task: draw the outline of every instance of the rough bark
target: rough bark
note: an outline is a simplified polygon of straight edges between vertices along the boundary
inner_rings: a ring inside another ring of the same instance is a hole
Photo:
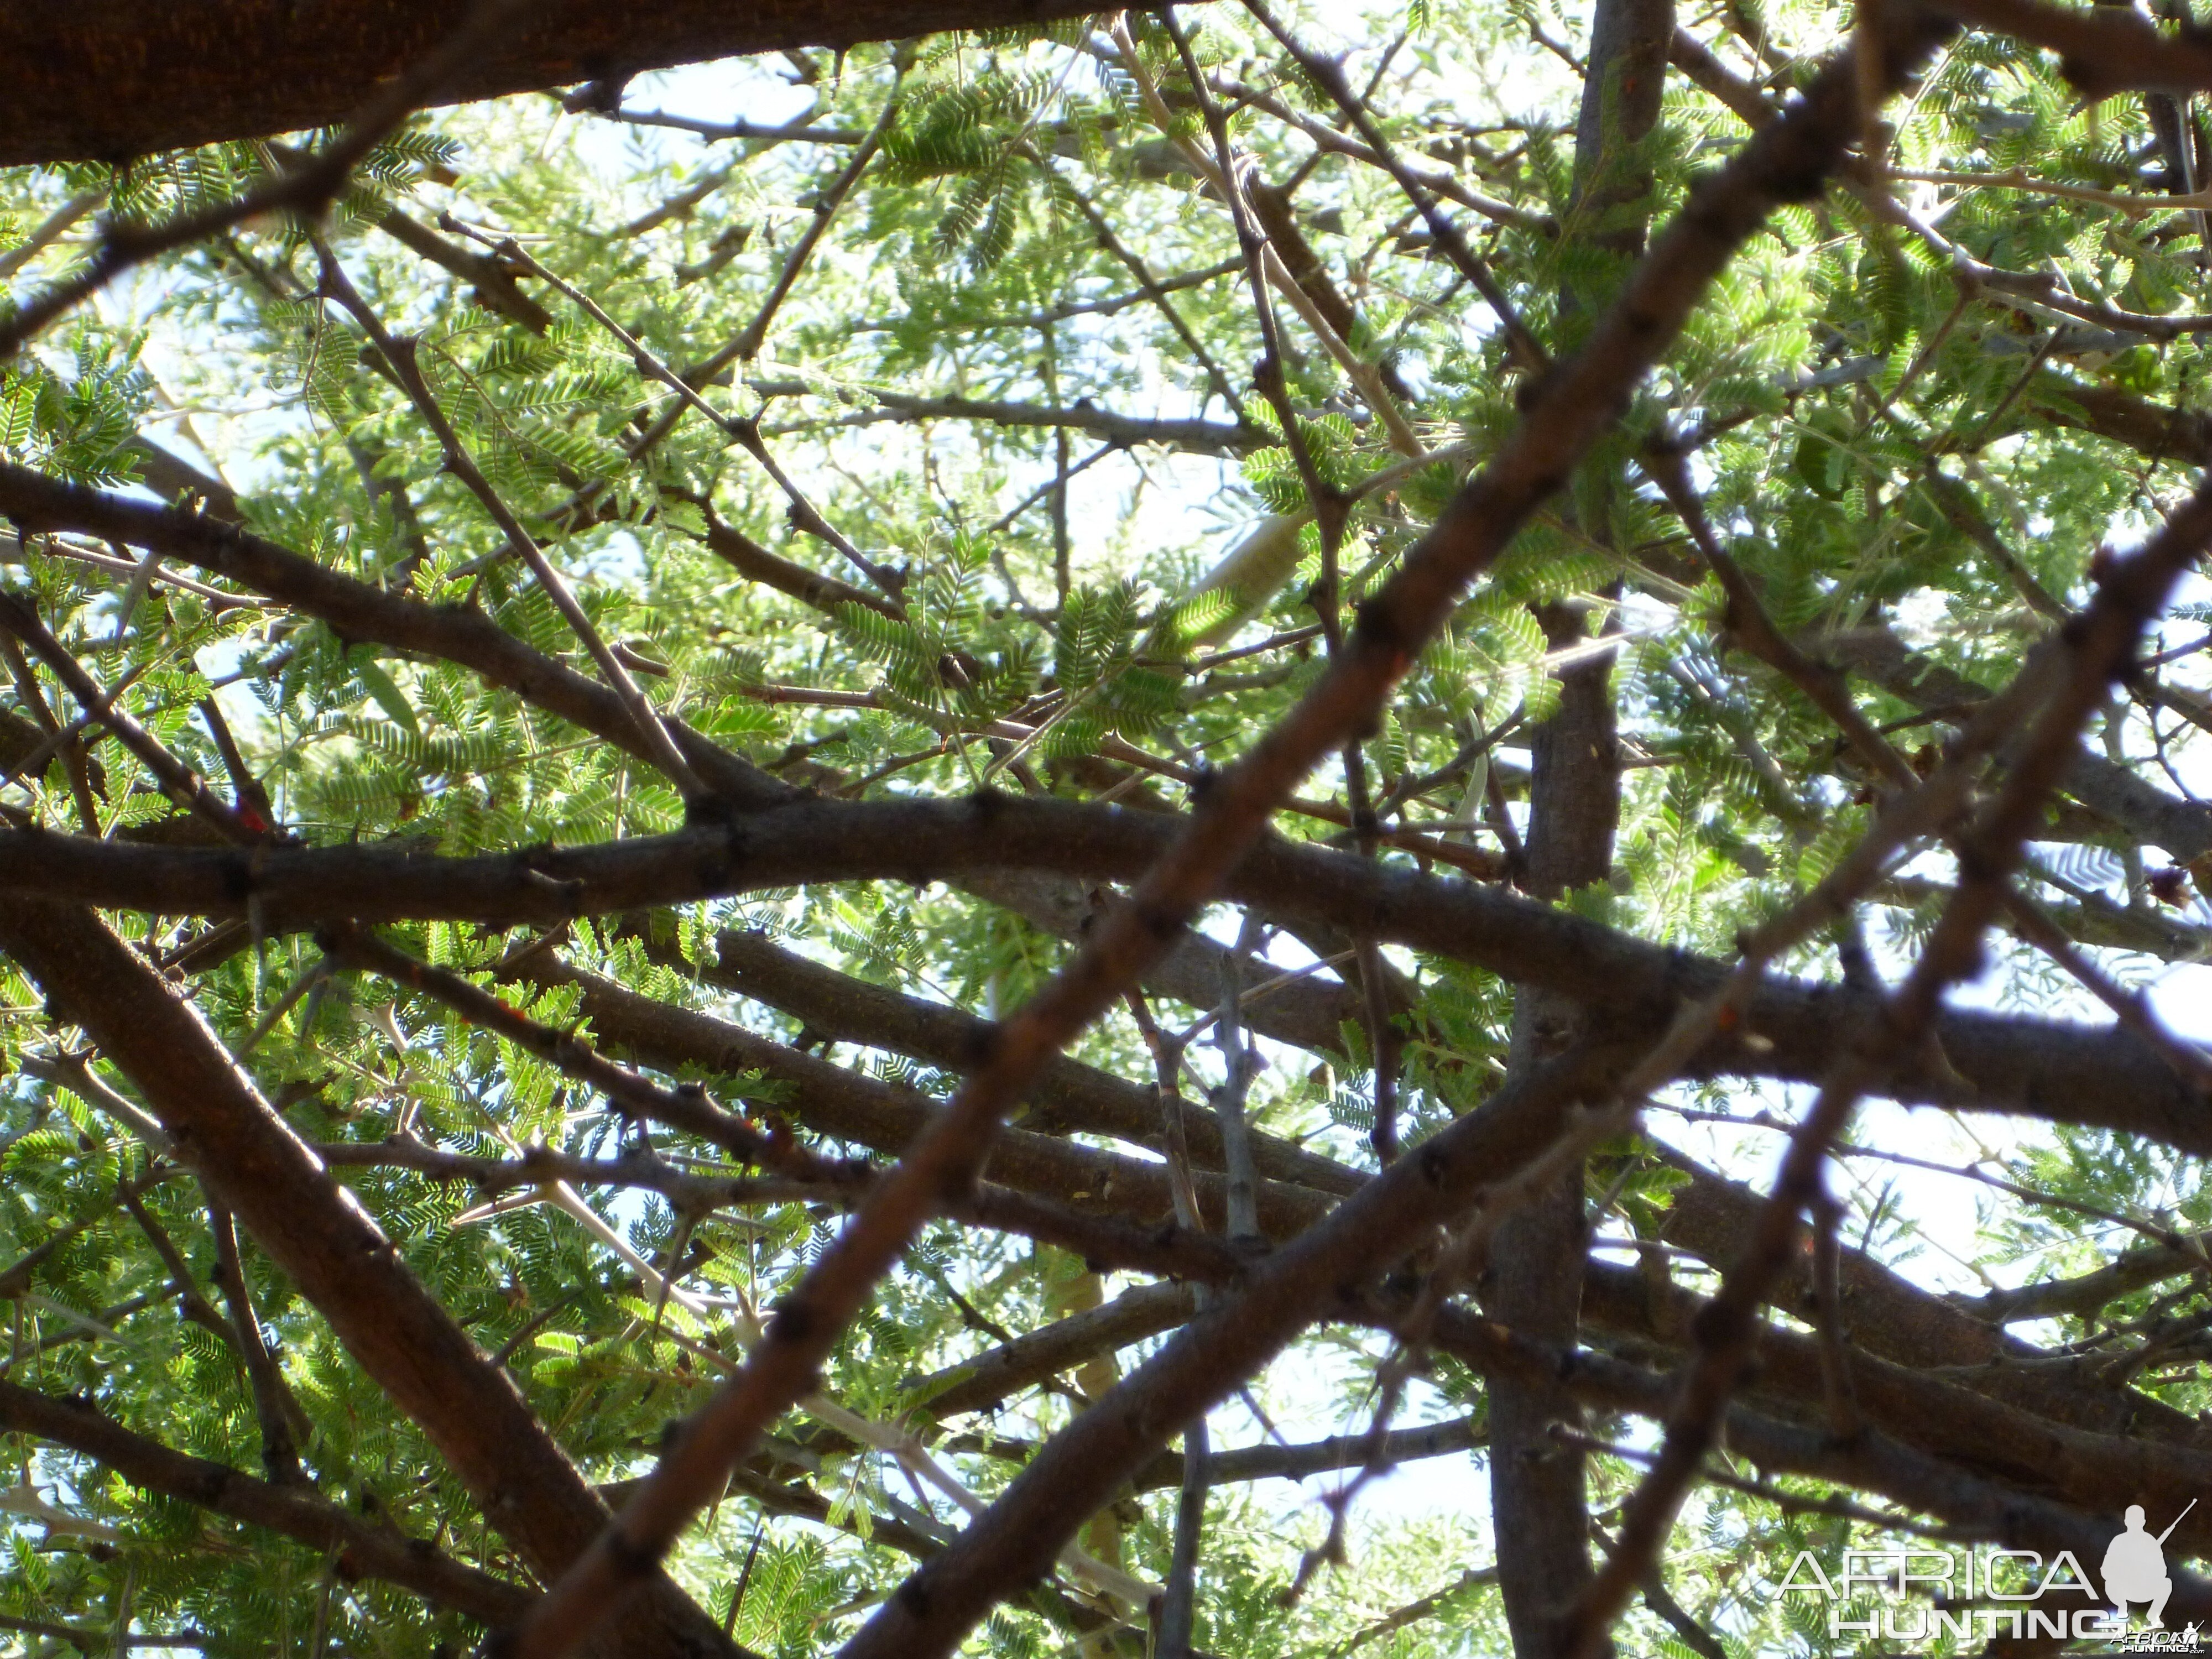
[[[2085,807],[2122,829],[2136,842],[2159,847],[2183,862],[2212,851],[2212,808],[2166,793],[2119,763],[2084,747],[2069,758],[2062,787]],[[1823,638],[1814,647],[1827,659],[1864,678],[1903,701],[1955,724],[1994,695],[1990,688],[1911,649],[1899,637],[1884,629],[1862,629]],[[2001,758],[2010,759],[2011,744],[1999,750]]]
[[[2051,369],[2043,369],[2031,379],[2025,395],[2038,416],[2129,447],[2148,458],[2212,465],[2212,418],[2202,410],[2160,404],[2112,386],[2089,383]]]
[[[88,910],[23,897],[0,903],[0,948],[41,986],[58,1016],[81,1027],[136,1087],[172,1139],[173,1149],[330,1323],[353,1358],[401,1409],[420,1424],[495,1528],[538,1574],[556,1574],[589,1544],[606,1522],[606,1509],[531,1411],[506,1373],[491,1364],[414,1276],[383,1231],[260,1095],[189,1003],[176,997],[161,975]],[[657,1659],[738,1651],[698,1608],[661,1577],[602,1649]]]
[[[1557,1615],[1577,1597],[1590,1576],[1585,1456],[1552,1433],[1554,1424],[1580,1421],[1574,1397],[1555,1384],[1499,1376],[1490,1379],[1491,1487],[1500,1588],[1516,1655],[1535,1659],[1555,1652]],[[1575,198],[1569,231],[1626,261],[1642,252],[1651,179],[1632,155],[1656,124],[1674,26],[1673,0],[1598,0],[1577,129]],[[1561,674],[1561,708],[1533,732],[1526,887],[1547,900],[1609,877],[1620,801],[1620,774],[1609,655],[1585,660]],[[1571,1346],[1576,1337],[1588,1236],[1582,1163],[1576,1162],[1543,1194],[1508,1217],[1496,1231],[1482,1295],[1493,1316],[1542,1342]],[[1557,991],[1523,987],[1517,994],[1509,1072],[1521,1075],[1588,1034],[1588,1009]],[[1602,539],[1613,479],[1596,477],[1577,501],[1588,532]],[[1554,650],[1583,638],[1583,613],[1547,605],[1540,617]],[[1570,292],[1565,308],[1579,309],[1592,297]]]
[[[550,961],[528,966],[517,977],[531,983],[574,985],[582,992],[580,1008],[611,1048],[649,1066],[675,1073],[695,1066],[729,1077],[756,1071],[792,1091],[773,1105],[812,1131],[891,1155],[905,1152],[942,1112],[929,1097],[802,1054],[728,1022],[645,997],[601,976]],[[1093,1149],[1054,1136],[1015,1129],[997,1137],[985,1168],[988,1180],[1021,1192],[1045,1195],[1099,1214],[1119,1214],[1153,1226],[1166,1226],[1173,1212],[1165,1165]],[[1257,1194],[1261,1225],[1269,1237],[1291,1237],[1325,1212],[1330,1201],[1322,1193],[1268,1180]],[[1195,1181],[1202,1212],[1218,1232],[1224,1213],[1225,1181],[1203,1171]]]
[[[808,1033],[902,1054],[947,1069],[959,1067],[988,1037],[989,1022],[957,1009],[922,1001],[838,973],[777,946],[763,935],[728,930],[717,935],[709,961],[684,965],[709,984],[744,995],[799,1018]],[[1041,1133],[1093,1133],[1162,1151],[1159,1110],[1152,1091],[1064,1056],[1049,1065],[1019,1121],[1023,1127]],[[1352,1169],[1263,1133],[1252,1134],[1256,1170],[1265,1176],[1340,1195],[1352,1190],[1361,1178]],[[1197,1165],[1212,1171],[1224,1168],[1218,1127],[1210,1114],[1193,1113],[1185,1131]]]
[[[0,830],[0,894],[46,892],[102,906],[166,915],[244,917],[251,899],[269,933],[332,918],[474,920],[507,927],[810,882],[887,879],[920,883],[984,868],[1026,867],[1118,880],[1136,877],[1178,831],[1179,817],[1079,803],[985,795],[957,800],[808,801],[749,817],[736,830],[717,826],[593,846],[440,859],[398,845],[247,851],[135,845],[36,831]],[[1565,991],[1606,1013],[1622,1036],[1657,1037],[1682,1001],[1711,996],[1728,975],[1726,963],[1635,939],[1577,915],[1484,886],[1272,839],[1261,842],[1224,879],[1222,897],[1280,921],[1359,926],[1381,940],[1468,963],[1511,980]],[[1970,1107],[2146,1135],[2186,1152],[2212,1154],[2212,1118],[2202,1092],[2131,1031],[1960,1008],[1935,1023],[1944,1064],[1920,1053],[1885,1053],[1874,1090],[1901,1103]],[[1751,995],[1738,1027],[1692,1057],[1690,1075],[1759,1076],[1818,1083],[1871,1004],[1865,990],[1773,977]]]
[[[1547,1382],[1495,1376],[1490,1380],[1491,1486],[1500,1586],[1516,1654],[1530,1659],[1555,1651],[1554,1621],[1588,1579],[1589,1537],[1584,1455],[1552,1433],[1554,1424],[1578,1425],[1580,1409],[1569,1392]],[[1561,709],[1534,732],[1528,885],[1535,896],[1551,898],[1608,876],[1620,804],[1620,778],[1610,659],[1584,661],[1563,675]],[[1575,1341],[1588,1237],[1583,1164],[1578,1160],[1562,1171],[1547,1191],[1506,1218],[1494,1233],[1482,1299],[1493,1317],[1543,1342],[1565,1346]],[[1563,992],[1525,986],[1516,994],[1508,1073],[1517,1075],[1565,1049],[1590,1030],[1591,1010]],[[1581,636],[1581,617],[1546,617],[1554,647]]]
[[[206,0],[180,6],[167,0],[92,0],[79,5],[16,4],[0,9],[0,62],[9,65],[9,97],[0,104],[0,166],[82,160],[117,161],[168,149],[339,125],[382,83],[421,58],[452,30],[460,12],[439,0]],[[839,47],[955,29],[1018,26],[1086,15],[1088,0],[678,0],[644,8],[597,0],[549,0],[446,86],[441,101],[454,103],[588,81],[618,82],[640,72],[726,57],[812,46]]]
[[[2212,1459],[2201,1453],[2134,1436],[2084,1430],[2033,1414],[1941,1370],[1905,1365],[1854,1350],[1850,1372],[1857,1402],[1891,1435],[1952,1465],[2001,1481],[2008,1487],[2094,1511],[2135,1501],[2172,1516],[2212,1482]],[[1631,1268],[1591,1264],[1585,1291],[1585,1315],[1591,1328],[1657,1351],[1673,1365],[1694,1347],[1695,1321],[1710,1303],[1687,1290],[1658,1282]],[[1762,1334],[1759,1372],[1747,1391],[1805,1416],[1819,1410],[1825,1389],[1819,1339],[1802,1333],[1772,1328]],[[2201,1553],[2212,1540],[2212,1528],[2191,1514],[2175,1535],[2177,1547]]]
[[[2095,1359],[2069,1366],[1950,1300],[1920,1288],[1860,1249],[1845,1246],[1838,1251],[1838,1295],[1841,1334],[1857,1352],[1900,1366],[1944,1372],[1981,1394],[2051,1421],[2102,1434],[2132,1435],[2192,1454],[2212,1453],[2212,1425],[2104,1375]],[[1691,1178],[1674,1194],[1659,1237],[1723,1269],[1741,1255],[1751,1237],[1760,1199],[1751,1188],[1717,1175],[1678,1155],[1668,1158]],[[1820,1318],[1810,1261],[1796,1265],[1777,1288],[1772,1304],[1811,1326]],[[2104,1285],[2136,1289],[2130,1273],[2110,1271],[2085,1277],[2081,1296],[2093,1298]],[[2155,1261],[2166,1252],[2152,1249],[2136,1260]]]

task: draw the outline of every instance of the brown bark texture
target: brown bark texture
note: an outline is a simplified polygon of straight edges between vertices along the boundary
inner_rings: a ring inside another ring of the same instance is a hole
[[[0,62],[9,64],[9,94],[0,108],[0,166],[87,160],[118,162],[166,149],[342,125],[381,84],[422,58],[456,25],[457,8],[429,0],[215,0],[180,6],[161,0],[97,0],[84,5],[13,3],[0,8]],[[551,0],[535,7],[442,88],[439,102],[457,103],[586,82],[620,82],[633,75],[700,61],[804,46],[840,47],[955,29],[1033,24],[1086,15],[1091,9],[1073,0],[689,0],[641,7],[605,0]]]

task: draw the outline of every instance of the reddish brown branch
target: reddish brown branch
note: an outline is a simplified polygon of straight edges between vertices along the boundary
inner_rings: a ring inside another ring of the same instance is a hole
[[[1189,1325],[1042,1449],[997,1502],[895,1595],[845,1650],[846,1659],[943,1653],[1000,1598],[1048,1566],[1062,1540],[1182,1427],[1224,1397],[1309,1323],[1365,1306],[1367,1288],[1435,1228],[1465,1208],[1481,1184],[1504,1182],[1549,1150],[1568,1105],[1602,1083],[1613,1067],[1602,1059],[1579,1054],[1534,1070],[1377,1176],[1328,1218],[1252,1267],[1247,1281]]]
[[[162,0],[123,0],[97,7],[39,6],[10,9],[0,21],[0,58],[19,70],[0,114],[0,167],[71,160],[116,161],[161,150],[331,125],[436,46],[453,27],[453,8],[441,0],[332,0],[304,10],[286,0],[227,0],[180,8]],[[672,0],[646,9],[596,0],[547,0],[478,48],[426,98],[455,103],[596,80],[617,83],[634,74],[695,62],[811,46],[841,48],[955,29],[1034,25],[1087,14],[1085,0],[836,0],[836,4],[728,4],[726,0]]]
[[[191,1006],[179,1000],[157,970],[87,911],[18,896],[0,902],[0,947],[44,989],[58,1017],[83,1029],[140,1093],[185,1161],[329,1322],[356,1361],[427,1434],[497,1528],[538,1572],[555,1574],[584,1549],[603,1523],[605,1510],[503,1373],[490,1364],[408,1269],[396,1248],[264,1099]],[[640,1652],[732,1651],[711,1622],[663,1579],[643,1605],[635,1632]]]
[[[234,525],[174,508],[158,507],[60,481],[0,461],[0,510],[27,532],[62,529],[138,547],[204,569],[316,617],[348,641],[369,641],[448,659],[650,763],[655,754],[618,693],[515,639],[477,610],[426,605],[337,574]],[[790,799],[793,792],[679,722],[665,721],[689,764],[716,794],[734,805],[757,805]]]
[[[619,1109],[696,1135],[739,1159],[797,1178],[819,1182],[832,1182],[841,1172],[783,1135],[757,1127],[718,1106],[701,1091],[667,1088],[605,1059],[582,1036],[555,1030],[531,1018],[461,975],[421,962],[362,929],[348,928],[324,933],[319,943],[335,961],[366,969],[434,999],[475,1025],[505,1037],[537,1057],[606,1096]]]

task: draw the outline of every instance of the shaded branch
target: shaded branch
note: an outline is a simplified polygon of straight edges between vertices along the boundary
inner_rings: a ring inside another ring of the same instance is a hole
[[[1328,1219],[1252,1267],[1247,1278],[1040,1449],[998,1501],[896,1592],[845,1650],[847,1659],[944,1652],[997,1601],[1049,1565],[1061,1540],[1182,1427],[1218,1403],[1309,1323],[1365,1304],[1365,1287],[1392,1267],[1405,1250],[1470,1205],[1480,1184],[1506,1182],[1550,1149],[1564,1112],[1613,1069],[1600,1057],[1581,1053],[1531,1071],[1372,1179]]]
[[[216,1249],[216,1279],[230,1308],[238,1350],[246,1370],[261,1439],[264,1468],[270,1481],[281,1486],[305,1484],[307,1478],[301,1466],[289,1415],[296,1408],[270,1348],[244,1275],[235,1229],[229,1213],[219,1206],[210,1206],[210,1222]]]
[[[768,1105],[817,1131],[895,1156],[906,1152],[945,1116],[946,1109],[922,1094],[803,1054],[726,1020],[659,1002],[603,977],[558,963],[531,963],[516,975],[538,983],[574,985],[582,992],[581,1012],[610,1046],[668,1072],[692,1066],[734,1079],[755,1072],[782,1085]],[[1000,1137],[986,1162],[988,1178],[1006,1187],[1158,1226],[1173,1214],[1166,1171],[1159,1163],[1095,1149],[1051,1135],[1016,1129]],[[1266,1182],[1259,1191],[1261,1224],[1273,1237],[1293,1234],[1328,1207],[1327,1195],[1279,1182]],[[1218,1219],[1224,1200],[1222,1178],[1208,1173],[1197,1182],[1203,1209]]]
[[[1196,418],[1146,418],[1127,416],[1091,405],[1086,398],[1064,409],[1011,401],[981,400],[955,396],[923,397],[877,391],[877,407],[829,418],[818,425],[860,427],[888,422],[915,422],[944,419],[1017,428],[1074,429],[1121,445],[1157,444],[1208,453],[1237,454],[1267,447],[1274,441],[1263,429]],[[762,429],[771,434],[784,428],[769,427]]]
[[[969,871],[1028,867],[1126,880],[1169,846],[1187,821],[1166,815],[987,794],[960,801],[804,802],[750,816],[739,823],[573,850],[538,849],[451,860],[376,846],[243,852],[144,847],[27,830],[0,830],[0,892],[65,894],[90,903],[158,913],[243,917],[252,902],[267,929],[298,928],[332,916],[537,924],[812,881],[883,879],[921,883]],[[1680,1003],[1712,996],[1729,971],[1719,962],[1653,945],[1506,892],[1269,838],[1253,848],[1222,880],[1219,896],[1294,925],[1311,921],[1359,929],[1380,939],[1475,964],[1516,982],[1552,988],[1602,1010],[1623,1033],[1662,1031]],[[1936,1067],[1916,1050],[1881,1055],[1873,1087],[1900,1101],[1961,1105],[2125,1130],[2193,1152],[2212,1151],[2212,1127],[2201,1097],[2130,1034],[1960,1009],[1939,1016],[1935,1029],[1948,1065]],[[1820,1080],[1869,1000],[1856,988],[1767,978],[1741,1005],[1739,1024],[1692,1055],[1688,1072]]]
[[[22,68],[0,118],[0,167],[69,160],[103,160],[332,125],[437,45],[452,27],[453,8],[436,0],[342,0],[303,12],[281,0],[230,0],[181,11],[162,0],[127,0],[96,9],[41,6],[11,11],[0,23],[0,58]],[[811,46],[837,47],[963,28],[1025,26],[1087,14],[1079,0],[842,0],[830,7],[733,9],[721,0],[674,0],[646,11],[597,0],[556,0],[477,46],[428,98],[457,102],[631,75],[693,62]]]
[[[1194,1291],[1185,1285],[1169,1284],[1134,1288],[1102,1306],[1081,1312],[921,1379],[904,1391],[908,1405],[938,1419],[992,1407],[1025,1389],[1074,1367],[1091,1358],[1174,1328],[1189,1317],[1197,1306]]]
[[[356,167],[416,106],[439,94],[482,48],[526,10],[525,0],[477,0],[453,27],[449,8],[438,15],[432,33],[385,76],[362,87],[366,97],[343,134],[309,161],[225,203],[149,227],[110,221],[90,259],[0,320],[0,362],[7,360],[51,323],[128,270],[261,216],[289,211],[317,218],[337,199]],[[21,51],[31,43],[7,37],[28,33],[14,19],[0,32],[0,59],[29,64]],[[211,65],[223,77],[237,74],[236,57],[219,48]],[[123,61],[147,61],[150,44],[141,37],[126,47]],[[87,95],[93,107],[113,109],[112,89]],[[62,41],[40,43],[64,54],[57,68],[79,62]],[[26,85],[11,96],[11,107],[21,108]]]
[[[705,961],[690,961],[647,933],[647,955],[714,985],[786,1012],[816,1036],[886,1049],[948,1070],[958,1069],[988,1039],[990,1023],[960,1010],[921,1000],[846,975],[778,946],[764,935],[727,929],[715,935]],[[1045,1133],[1094,1132],[1155,1149],[1163,1144],[1158,1109],[1149,1091],[1106,1072],[1060,1055],[1042,1073],[1021,1123],[1027,1129]],[[1349,1192],[1364,1177],[1356,1170],[1262,1132],[1252,1133],[1255,1167],[1264,1176],[1334,1194]],[[1191,1150],[1207,1169],[1223,1168],[1218,1133],[1210,1118],[1189,1117],[1185,1127]]]
[[[528,1605],[532,1593],[442,1554],[428,1543],[361,1520],[338,1504],[297,1486],[274,1486],[221,1464],[183,1454],[126,1429],[83,1400],[62,1400],[0,1380],[0,1428],[32,1436],[95,1460],[134,1486],[295,1540],[315,1550],[334,1553],[337,1569],[344,1576],[383,1579],[495,1628],[511,1621]]]
[[[2050,1553],[2071,1549],[2084,1560],[2097,1560],[2112,1532],[2107,1514],[2088,1515],[1917,1450],[1880,1430],[1869,1429],[1848,1445],[1837,1442],[1824,1426],[1802,1425],[1736,1404],[1725,1415],[1725,1437],[1732,1454],[1763,1469],[1805,1475],[1887,1497],[1917,1515],[1936,1516],[1954,1529],[1951,1535],[1989,1540]],[[1438,1321],[1437,1346],[1483,1370],[1556,1378],[1589,1406],[1662,1418],[1674,1397],[1674,1378],[1601,1353],[1552,1348],[1454,1308]],[[2177,1571],[2172,1609],[2185,1617],[2212,1613],[2212,1582]],[[1734,1477],[1723,1468],[1714,1476],[1734,1485]],[[1814,1501],[1823,1512],[1834,1512],[1833,1505]]]
[[[0,511],[27,531],[65,529],[142,548],[204,569],[316,617],[349,641],[369,641],[448,659],[650,763],[656,753],[618,693],[518,640],[475,609],[434,606],[350,579],[234,525],[73,485],[0,461]],[[794,793],[698,733],[671,720],[669,725],[688,762],[714,792],[738,805],[755,805],[788,799]]]
[[[492,1366],[409,1270],[396,1249],[240,1071],[194,1009],[176,999],[158,971],[89,914],[51,902],[16,897],[0,902],[0,948],[41,986],[59,1017],[82,1027],[141,1093],[185,1161],[330,1323],[356,1361],[424,1431],[493,1522],[537,1571],[553,1574],[583,1549],[602,1524],[606,1512],[503,1372]],[[640,1604],[641,1649],[684,1640],[696,1651],[731,1651],[712,1624],[665,1581]]]

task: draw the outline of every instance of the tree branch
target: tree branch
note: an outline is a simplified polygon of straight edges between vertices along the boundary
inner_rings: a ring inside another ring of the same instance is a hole
[[[410,1273],[388,1239],[260,1096],[190,1006],[176,999],[159,973],[90,914],[48,902],[14,897],[0,902],[0,948],[40,984],[61,1017],[83,1028],[141,1092],[185,1160],[331,1324],[356,1360],[427,1433],[497,1527],[538,1572],[556,1574],[589,1543],[606,1512],[502,1372],[493,1367]],[[717,1629],[664,1579],[630,1632],[641,1654],[683,1640],[697,1651],[732,1651]]]
[[[476,496],[599,669],[635,725],[647,756],[673,782],[688,805],[702,797],[705,790],[668,729],[621,661],[603,640],[569,586],[483,473],[444,412],[420,368],[416,340],[394,337],[356,289],[329,249],[318,241],[321,291],[337,302],[362,329],[439,443],[447,469]]]
[[[92,258],[69,276],[0,319],[0,362],[5,362],[51,323],[127,270],[258,216],[289,210],[317,218],[341,195],[354,168],[416,106],[437,95],[482,48],[526,9],[526,0],[476,0],[455,27],[448,12],[441,15],[434,33],[374,87],[340,137],[311,161],[227,202],[148,228],[111,222],[105,228]],[[15,61],[23,43],[7,40],[18,26],[0,29],[0,58]],[[125,60],[144,61],[149,44],[141,38],[125,50]],[[234,55],[217,53],[218,74],[235,75],[238,65]],[[112,92],[90,96],[94,106],[112,108]],[[48,50],[68,47],[50,40]]]
[[[216,1279],[231,1310],[231,1321],[247,1374],[261,1437],[264,1468],[269,1480],[278,1486],[306,1485],[308,1480],[301,1468],[287,1407],[293,1405],[282,1374],[270,1351],[245,1279],[235,1229],[229,1213],[218,1204],[210,1208],[210,1222],[216,1249]]]
[[[830,418],[825,424],[854,428],[881,423],[954,420],[1015,428],[1077,429],[1122,446],[1156,444],[1209,453],[1237,454],[1264,447],[1273,441],[1261,429],[1196,418],[1146,418],[1123,415],[1083,402],[1066,408],[950,396],[925,397],[877,390],[877,407]]]
[[[61,1400],[0,1380],[0,1427],[37,1437],[99,1462],[134,1486],[295,1540],[313,1549],[333,1553],[340,1573],[387,1581],[495,1628],[513,1621],[531,1601],[532,1592],[444,1555],[428,1543],[358,1519],[339,1505],[301,1486],[264,1483],[226,1466],[185,1455],[129,1431],[82,1400]]]
[[[1502,1184],[1550,1149],[1563,1112],[1613,1073],[1619,1060],[1582,1052],[1530,1071],[1371,1180],[1329,1218],[1251,1267],[1248,1277],[1043,1447],[1002,1495],[941,1554],[919,1570],[844,1650],[845,1659],[946,1652],[996,1601],[1047,1566],[1071,1530],[1186,1424],[1227,1395],[1308,1323],[1364,1301],[1364,1286],[1390,1270],[1406,1249],[1468,1207],[1480,1186]]]
[[[65,529],[145,549],[212,573],[314,617],[346,639],[421,652],[466,666],[487,680],[650,763],[656,754],[618,693],[521,642],[477,610],[432,606],[339,574],[277,544],[216,519],[130,501],[0,462],[0,510],[27,531]],[[672,720],[671,727],[688,761],[711,790],[737,805],[755,805],[789,799],[796,793],[701,735]]]
[[[988,796],[966,800],[798,803],[721,827],[573,850],[538,850],[451,860],[379,847],[240,851],[148,847],[22,830],[0,830],[0,893],[52,893],[106,907],[240,918],[252,902],[272,933],[331,917],[446,919],[513,927],[833,878],[923,882],[971,870],[1030,867],[1106,878],[1133,878],[1172,842],[1182,820],[1067,802]],[[1635,939],[1584,919],[1480,885],[1374,865],[1346,854],[1267,839],[1229,872],[1219,896],[1283,921],[1334,924],[1565,993],[1605,1011],[1613,1030],[1656,1036],[1680,1003],[1711,997],[1728,975],[1724,963]],[[1874,1087],[1901,1102],[1960,1105],[2124,1130],[2192,1152],[2212,1152],[2204,1101],[2131,1034],[1963,1010],[1940,1015],[1935,1030],[1948,1065],[1934,1067],[1917,1052],[1883,1055]],[[1692,1056],[1688,1073],[1820,1080],[1868,1004],[1860,990],[1768,978],[1741,1005],[1739,1025]]]
[[[438,44],[452,27],[453,8],[433,0],[344,0],[303,12],[281,0],[228,0],[183,12],[162,0],[128,0],[94,9],[40,7],[10,12],[0,24],[0,59],[22,67],[0,122],[0,167],[70,160],[114,160],[167,149],[331,125]],[[1034,25],[1088,15],[1083,0],[839,0],[830,6],[732,8],[720,0],[672,0],[646,13],[605,0],[554,0],[477,46],[441,85],[421,95],[453,103],[631,75],[689,63],[811,46],[839,48],[948,30]]]

